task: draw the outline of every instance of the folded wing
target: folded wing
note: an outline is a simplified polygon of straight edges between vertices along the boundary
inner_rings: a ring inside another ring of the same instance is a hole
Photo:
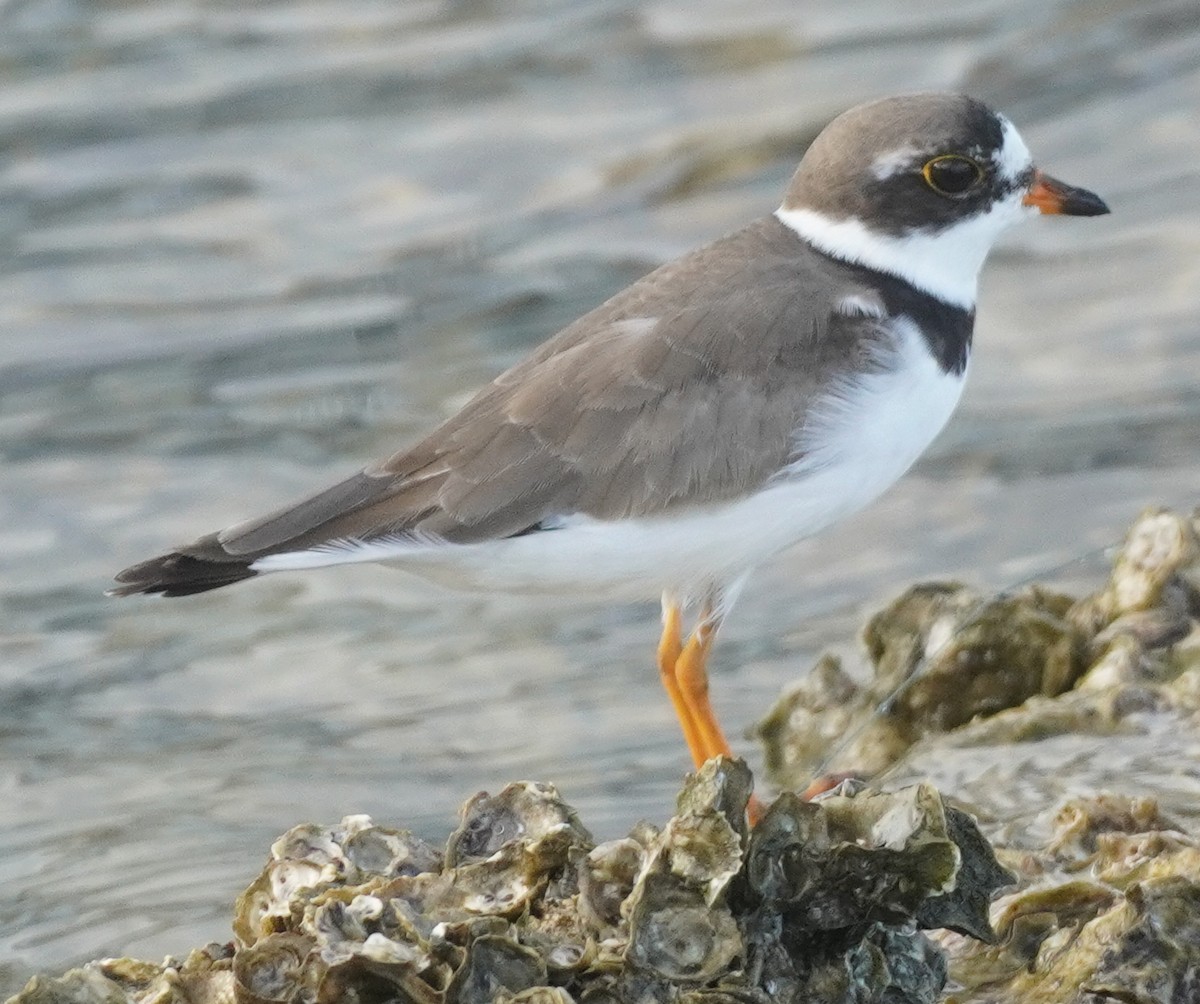
[[[850,317],[814,300],[802,259],[773,251],[753,226],[648,276],[567,328],[496,380],[424,440],[311,497],[251,521],[239,524],[119,573],[113,593],[159,592],[172,597],[212,589],[255,575],[254,563],[270,555],[320,553],[324,562],[341,547],[352,561],[350,545],[384,541],[399,554],[406,547],[461,546],[540,531],[574,514],[609,520],[656,515],[681,507],[718,505],[757,489],[794,458],[795,436],[830,369],[845,364],[845,349],[875,337],[876,319]]]

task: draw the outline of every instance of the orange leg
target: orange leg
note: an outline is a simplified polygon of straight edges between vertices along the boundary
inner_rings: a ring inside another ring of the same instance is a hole
[[[717,720],[709,699],[709,685],[707,671],[707,658],[712,646],[716,628],[710,608],[706,606],[697,625],[683,647],[675,666],[675,681],[683,700],[689,711],[699,737],[701,756],[697,758],[694,753],[695,766],[699,767],[707,760],[718,755],[733,756],[729,744]]]
[[[720,755],[732,757],[733,753],[716,717],[709,698],[707,661],[720,621],[710,602],[705,604],[697,625],[685,643],[681,643],[681,612],[678,605],[664,598],[663,613],[663,632],[658,651],[660,673],[665,687],[674,707],[695,766],[699,768],[708,760]],[[762,803],[752,795],[747,811],[751,825],[757,823],[763,812]]]
[[[677,681],[676,668],[683,649],[681,629],[681,610],[677,603],[669,601],[664,595],[663,608],[663,629],[658,649],[658,662],[662,683],[674,708],[686,743],[697,767],[706,760],[702,739],[689,705],[685,699]]]

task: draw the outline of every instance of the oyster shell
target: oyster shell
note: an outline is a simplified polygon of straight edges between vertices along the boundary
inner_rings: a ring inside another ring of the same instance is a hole
[[[637,900],[630,918],[630,936],[625,962],[663,980],[679,984],[701,984],[709,981],[726,969],[742,950],[742,942],[737,923],[727,908],[713,908],[706,900],[704,893],[686,878],[670,872],[657,871],[645,876],[639,885]]]
[[[372,881],[441,870],[442,854],[407,831],[375,826],[368,815],[348,816],[332,827],[305,823],[291,829],[272,844],[271,857],[257,880],[240,896],[235,906],[234,934],[243,946],[253,945],[259,938],[294,929],[305,902],[332,887],[355,887]]]
[[[960,850],[948,834],[941,798],[930,786],[922,785],[895,793],[862,792],[854,796],[831,794],[809,803],[790,793],[782,795],[769,809],[751,837],[747,863],[748,887],[766,903],[780,906],[788,923],[812,930],[848,928],[877,922],[901,922],[910,918],[927,898],[953,890],[960,861]]]
[[[590,925],[600,931],[618,925],[622,919],[622,907],[632,892],[637,878],[644,866],[646,848],[631,836],[599,844],[588,853],[579,866],[579,887],[578,906],[581,913]]]
[[[127,958],[97,960],[54,979],[35,975],[22,992],[10,999],[10,1004],[156,1004],[235,1004],[235,983],[232,965],[234,954],[232,945],[211,944],[191,952],[183,963],[171,957],[158,964]]]
[[[1020,704],[1037,695],[1054,696],[1071,687],[1086,667],[1084,634],[1065,617],[1072,599],[1034,587],[1015,595],[986,599],[959,583],[931,583],[914,586],[869,621],[862,634],[874,677],[869,687],[856,687],[836,660],[828,656],[819,661],[812,678],[791,688],[755,729],[767,748],[766,760],[772,780],[783,788],[804,789],[814,768],[845,735],[854,738],[826,768],[874,774],[898,759],[912,744],[927,734],[943,732]],[[831,717],[815,735],[807,729],[814,717]]]
[[[787,795],[776,802],[744,843],[729,817],[747,778],[739,765],[716,762],[689,779],[675,816],[660,830],[642,826],[629,837],[590,848],[575,829],[566,854],[538,852],[559,845],[558,828],[528,829],[490,854],[452,867],[434,855],[438,870],[387,877],[400,858],[389,852],[344,868],[345,845],[368,827],[305,827],[275,845],[281,860],[310,861],[321,884],[292,888],[292,901],[272,915],[285,927],[246,944],[214,945],[161,965],[118,958],[90,964],[56,979],[35,978],[14,1004],[331,1004],[335,1002],[433,1004],[539,1004],[679,1002],[694,1004],[764,1004],[779,999],[837,1004],[934,1004],[950,975],[959,987],[955,1000],[979,1004],[1035,999],[1040,1004],[1076,1004],[1081,994],[1142,1004],[1191,999],[1200,970],[1200,840],[1183,832],[1148,798],[1103,796],[1069,801],[1057,812],[1054,834],[1042,850],[1006,855],[1020,866],[1022,888],[997,900],[988,916],[991,894],[1015,877],[1000,866],[970,816],[945,802],[928,784],[883,793],[849,781],[811,802]],[[477,901],[478,890],[503,888],[522,875],[522,905]]]
[[[446,991],[445,999],[448,1004],[490,1004],[502,992],[513,994],[547,986],[547,965],[539,953],[518,943],[508,935],[489,934],[476,937],[468,943],[465,958]]]
[[[311,981],[311,971],[307,965],[315,947],[314,939],[303,935],[291,934],[273,934],[262,939],[238,953],[234,960],[235,998],[238,1004],[287,1004],[298,999]]]
[[[594,842],[573,809],[565,803],[553,785],[525,781],[507,785],[496,797],[482,791],[465,804],[460,814],[460,825],[449,838],[446,853],[446,865],[451,868],[474,861],[485,861],[507,844],[519,842],[531,847],[546,846],[549,853],[553,854],[552,848],[579,845],[591,846]]]

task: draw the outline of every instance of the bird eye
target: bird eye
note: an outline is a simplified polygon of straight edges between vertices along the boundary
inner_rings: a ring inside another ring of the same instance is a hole
[[[929,187],[941,195],[954,196],[963,194],[979,183],[983,177],[983,171],[979,164],[969,158],[957,155],[942,155],[932,159],[923,166],[922,175]]]

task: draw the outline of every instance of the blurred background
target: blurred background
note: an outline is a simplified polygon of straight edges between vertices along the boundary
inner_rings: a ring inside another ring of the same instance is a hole
[[[129,563],[317,488],[416,436],[535,343],[656,264],[773,209],[804,147],[831,116],[862,99],[917,89],[966,89],[1008,113],[1048,172],[1103,194],[1114,214],[1099,220],[1041,219],[1010,235],[985,269],[971,382],[959,414],[920,466],[874,508],[762,570],[724,630],[714,669],[714,701],[753,766],[758,751],[739,735],[827,648],[857,660],[857,624],[913,578],[954,575],[986,588],[1002,586],[1114,541],[1145,504],[1194,505],[1200,477],[1200,7],[1192,0],[969,0],[959,3],[590,0],[267,2],[0,0],[0,994],[16,990],[29,973],[111,953],[156,957],[227,937],[230,902],[259,869],[271,838],[295,823],[362,811],[440,841],[465,797],[521,777],[555,782],[599,837],[618,835],[640,817],[663,821],[689,761],[653,667],[656,605],[591,608],[565,601],[453,595],[396,572],[364,566],[269,578],[188,600],[105,599],[109,576]],[[1058,575],[1083,590],[1103,578],[1100,558]]]

